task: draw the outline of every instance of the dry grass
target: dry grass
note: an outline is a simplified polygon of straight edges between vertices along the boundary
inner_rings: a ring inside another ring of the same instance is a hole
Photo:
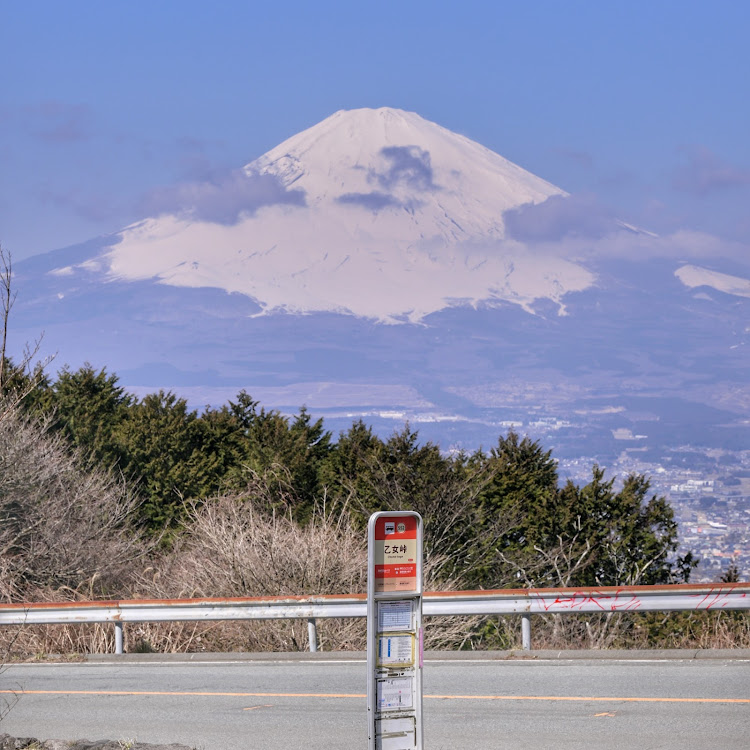
[[[535,615],[532,619],[532,648],[537,649],[563,650],[572,649],[729,649],[750,648],[750,612],[705,612],[690,612],[612,613],[585,615]],[[491,636],[485,641],[503,648],[518,648],[520,644],[520,617],[502,617],[493,626]]]

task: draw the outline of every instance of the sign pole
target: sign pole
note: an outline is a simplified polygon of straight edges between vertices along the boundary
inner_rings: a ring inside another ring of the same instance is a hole
[[[423,563],[422,546],[422,519],[418,513],[410,511],[377,512],[370,517],[368,527],[367,668],[368,750],[423,750],[422,699],[423,637],[422,620]]]

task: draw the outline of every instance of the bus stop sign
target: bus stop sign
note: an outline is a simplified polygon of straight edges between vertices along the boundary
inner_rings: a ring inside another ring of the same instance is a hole
[[[368,532],[367,698],[369,750],[422,750],[422,693],[423,635],[421,619],[422,611],[422,520],[418,513],[407,511],[374,513],[369,519]]]

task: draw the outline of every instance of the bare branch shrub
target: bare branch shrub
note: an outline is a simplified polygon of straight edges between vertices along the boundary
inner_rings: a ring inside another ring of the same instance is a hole
[[[0,410],[5,418],[0,420],[0,597],[6,601],[29,600],[54,593],[64,588],[91,596],[114,596],[126,593],[133,578],[133,562],[143,557],[149,549],[129,524],[137,500],[114,475],[101,472],[82,471],[59,437],[48,434],[45,424],[22,413],[16,403],[0,402]]]
[[[16,294],[12,289],[12,259],[11,254],[0,247],[0,302],[1,330],[0,341],[0,391],[4,390],[5,382],[6,360],[8,326],[10,313],[16,298]]]
[[[190,506],[184,533],[174,549],[140,582],[144,595],[175,598],[346,594],[366,592],[367,551],[366,538],[345,509],[318,504],[309,523],[301,525],[294,521],[290,512],[273,508],[269,503],[269,488],[263,477],[256,475],[247,494],[217,498],[200,505]],[[307,622],[300,620],[169,624],[141,624],[124,628],[128,649],[152,649],[160,651],[292,651],[308,649]],[[334,618],[317,620],[319,647],[324,650],[363,650],[366,643],[366,623],[358,618]],[[467,618],[441,618],[442,624],[426,630],[426,647],[460,643],[466,638]],[[425,581],[432,589],[439,586],[436,574],[443,566],[441,559],[425,563]],[[442,584],[452,588],[452,580]]]
[[[9,322],[11,311],[16,301],[17,293],[13,288],[13,266],[11,253],[0,246],[0,392],[10,403],[17,405],[34,390],[44,374],[44,370],[55,357],[52,355],[35,364],[43,339],[43,333],[31,344],[26,344],[19,363],[13,363],[7,352]],[[6,417],[5,410],[0,410],[0,421]]]
[[[311,522],[302,526],[293,521],[289,513],[276,510],[266,511],[250,498],[222,497],[191,509],[181,549],[174,555],[177,568],[183,573],[175,578],[189,595],[242,596],[325,594],[365,592],[366,588],[366,541],[363,534],[354,527],[345,511],[336,514],[322,506],[316,507]]]
[[[604,612],[600,614],[581,615],[540,614],[534,618],[534,643],[537,648],[561,649],[572,648],[605,649],[624,644],[634,647],[640,643],[640,634],[630,613],[616,612]],[[534,545],[534,553],[513,558],[498,550],[497,557],[515,573],[517,580],[527,587],[567,588],[575,585],[576,575],[596,557],[617,561],[616,549],[607,543],[595,550],[588,539],[580,539],[580,517],[574,527],[578,532],[566,539],[558,535],[556,544],[546,549]],[[644,560],[642,565],[627,571],[623,568],[618,571],[622,577],[619,581],[623,585],[639,585],[652,564],[659,558],[663,551],[659,548],[653,556]],[[499,629],[505,639],[509,639],[516,627],[507,619],[499,623]],[[650,644],[643,642],[640,647],[647,648]]]
[[[232,597],[364,593],[366,589],[367,550],[364,535],[356,528],[345,510],[334,511],[322,504],[316,508],[310,521],[303,526],[294,521],[290,512],[270,507],[268,503],[268,486],[262,477],[255,476],[248,491],[241,496],[225,496],[189,507],[184,533],[172,551],[161,560],[148,581],[142,581],[141,587],[149,596],[180,597]],[[190,649],[223,650],[301,650],[307,648],[307,625],[305,621],[254,622],[209,623],[201,632],[192,632]],[[358,648],[365,631],[363,624],[355,619],[318,621],[319,642],[323,648]],[[162,626],[142,626],[138,636],[159,650],[166,647],[182,650],[187,644],[178,645],[169,629]]]

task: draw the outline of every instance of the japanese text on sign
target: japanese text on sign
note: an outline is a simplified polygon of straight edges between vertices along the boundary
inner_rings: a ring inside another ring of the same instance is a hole
[[[375,571],[375,591],[381,592],[396,591],[412,591],[416,589],[417,566],[417,525],[414,517],[404,516],[403,518],[379,519],[375,529]]]

